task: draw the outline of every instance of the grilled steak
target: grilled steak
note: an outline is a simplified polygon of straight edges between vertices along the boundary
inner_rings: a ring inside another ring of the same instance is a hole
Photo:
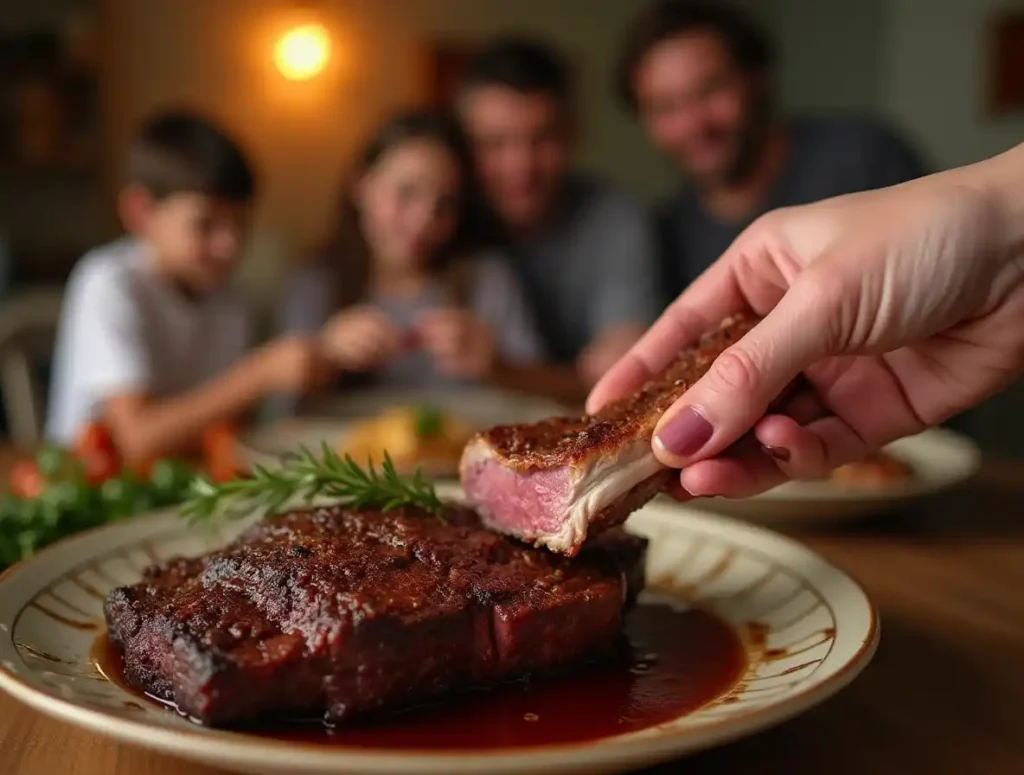
[[[491,684],[514,676],[566,663],[607,642],[619,631],[622,612],[642,586],[645,540],[615,530],[572,561],[525,546],[483,528],[471,510],[453,508],[445,521],[408,508],[387,512],[323,508],[286,514],[261,521],[225,549],[198,559],[179,559],[147,570],[141,583],[111,591],[105,606],[110,640],[124,655],[125,678],[131,685],[171,702],[199,722],[214,725],[234,724],[267,714],[313,714],[337,721],[377,708],[403,705],[459,687]]]
[[[619,524],[666,486],[673,473],[660,464],[651,450],[652,433],[661,415],[705,373],[717,356],[758,322],[749,315],[731,317],[703,336],[697,346],[684,350],[666,370],[630,396],[609,405],[596,414],[573,418],[554,418],[531,424],[500,426],[476,435],[465,448],[460,467],[462,484],[468,498],[490,527],[573,557],[591,532]]]

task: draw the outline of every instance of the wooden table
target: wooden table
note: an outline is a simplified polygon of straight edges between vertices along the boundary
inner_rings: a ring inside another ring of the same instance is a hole
[[[828,703],[780,727],[744,741],[648,773],[662,775],[684,770],[689,775],[716,775],[727,772],[790,775],[872,775],[885,772],[906,775],[1017,775],[1024,772],[1024,543],[1024,465],[987,465],[976,483],[962,490],[920,503],[911,510],[874,519],[865,525],[797,536],[857,577],[880,607],[883,639],[874,663],[853,684]],[[0,695],[0,774],[7,775],[218,775],[215,771],[122,745],[48,719]]]

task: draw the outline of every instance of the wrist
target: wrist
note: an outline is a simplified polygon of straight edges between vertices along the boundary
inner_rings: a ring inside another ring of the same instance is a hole
[[[993,237],[995,250],[1006,265],[1016,266],[1018,274],[1024,274],[1024,183],[1024,143],[1000,155],[967,167],[963,169],[964,182],[982,193],[993,209],[995,227]]]

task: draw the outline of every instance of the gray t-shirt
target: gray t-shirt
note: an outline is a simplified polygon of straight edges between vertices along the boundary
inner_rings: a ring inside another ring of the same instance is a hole
[[[473,261],[467,306],[493,330],[499,355],[510,363],[536,362],[544,359],[544,350],[531,314],[513,273],[503,260],[484,257]],[[317,330],[337,311],[337,276],[329,265],[318,263],[294,273],[286,287],[279,312],[280,333],[311,333]],[[374,373],[364,376],[371,385],[404,390],[448,388],[460,385],[434,370],[430,355],[420,350],[404,354]],[[438,283],[427,285],[418,296],[398,300],[384,297],[371,297],[365,300],[382,309],[400,330],[408,330],[425,310],[454,306],[455,301],[447,288]]]
[[[75,266],[65,292],[54,354],[52,383],[46,437],[60,444],[70,444],[88,421],[95,420],[107,399],[128,393],[141,393],[160,399],[181,395],[218,376],[246,353],[251,334],[248,312],[240,299],[226,290],[199,299],[186,298],[157,272],[151,251],[137,239],[126,237],[89,251]]]
[[[741,221],[723,223],[703,208],[695,191],[687,187],[663,204],[659,218],[662,272],[666,303],[676,296],[720,256],[748,224],[764,213],[777,208],[805,204],[840,195],[898,184],[925,175],[925,167],[913,150],[899,137],[879,124],[861,120],[832,118],[828,119],[797,119],[790,124],[790,149],[787,161],[774,187],[760,208]]]
[[[508,246],[512,265],[516,270],[536,315],[539,328],[550,356],[556,363],[571,363],[583,349],[609,327],[621,324],[649,325],[660,313],[653,219],[636,203],[623,194],[595,179],[574,175],[568,178],[560,216],[541,238]]]

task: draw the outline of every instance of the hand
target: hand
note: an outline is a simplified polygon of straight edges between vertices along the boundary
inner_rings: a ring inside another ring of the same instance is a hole
[[[756,328],[717,359],[710,371],[660,418],[653,449],[664,464],[682,469],[680,484],[691,495],[749,496],[791,478],[817,478],[892,441],[941,422],[1007,386],[1024,367],[1024,261],[1020,253],[1019,215],[1011,218],[1012,200],[977,177],[999,168],[961,169],[890,189],[853,195],[767,214],[746,230],[720,259],[669,307],[655,326],[595,388],[587,405],[590,410],[634,389],[713,323],[747,306],[765,318]],[[809,387],[778,413],[763,416],[770,403],[802,372]],[[1002,161],[1006,178],[1021,174],[1024,161],[1019,150],[1015,162]]]
[[[389,318],[378,308],[371,305],[358,305],[341,311],[329,320],[321,330],[320,340],[327,357],[340,368],[349,372],[363,372],[377,369],[395,357],[401,351],[402,339],[400,333]]]
[[[493,336],[489,328],[478,318],[470,312],[452,309],[436,309],[423,314],[417,323],[416,330],[422,347],[433,356],[435,365],[439,372],[447,376],[460,379],[481,379],[489,375],[495,366],[496,350]]]
[[[588,387],[593,386],[624,356],[643,334],[643,328],[631,325],[622,325],[603,333],[578,356],[576,364],[577,372]]]
[[[315,337],[305,336],[290,336],[275,340],[262,348],[260,361],[261,371],[268,393],[298,395],[316,392],[324,387],[332,376],[334,371],[326,357],[320,342]]]

